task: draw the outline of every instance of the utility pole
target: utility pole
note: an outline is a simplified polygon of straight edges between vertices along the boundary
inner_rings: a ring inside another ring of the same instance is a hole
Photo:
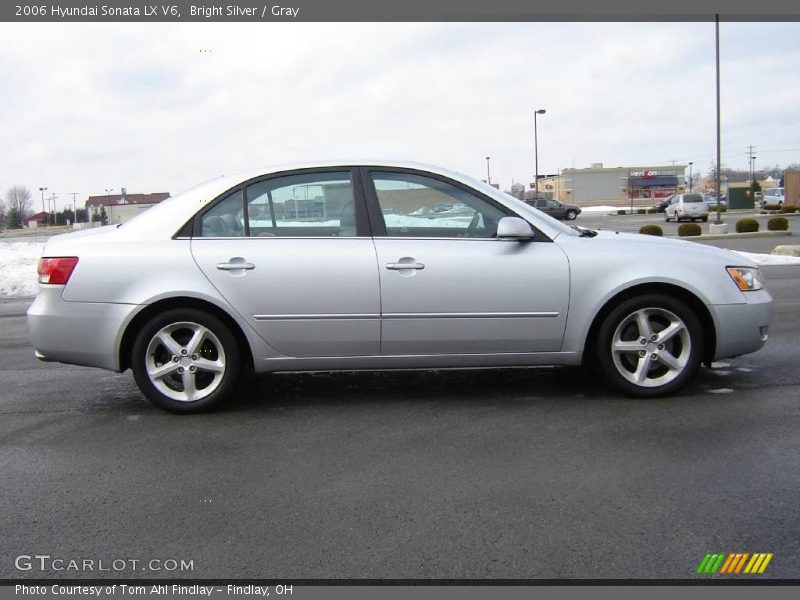
[[[76,199],[77,193],[75,192],[70,193],[73,197],[73,215],[74,223],[78,222],[77,210],[76,205]]]

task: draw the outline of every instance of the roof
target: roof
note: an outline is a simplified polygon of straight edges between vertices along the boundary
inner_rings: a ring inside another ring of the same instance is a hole
[[[596,173],[618,172],[641,171],[685,170],[688,165],[680,164],[671,164],[669,165],[632,166],[602,167],[574,168],[563,168],[562,174],[598,172]]]
[[[49,213],[45,212],[40,212],[29,216],[22,219],[23,222],[36,221],[46,221],[50,218]]]
[[[156,204],[170,197],[170,193],[163,192],[145,194],[141,193],[130,194],[126,194],[124,203],[122,194],[116,194],[89,196],[85,203],[86,207],[94,206],[94,207],[115,205],[128,204]]]

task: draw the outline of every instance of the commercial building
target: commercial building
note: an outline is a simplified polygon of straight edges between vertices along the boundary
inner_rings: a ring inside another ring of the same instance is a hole
[[[124,222],[141,212],[168,198],[170,194],[165,192],[142,194],[138,193],[130,194],[123,188],[121,194],[111,194],[91,196],[85,201],[85,209],[93,215],[100,214],[101,209],[105,208],[106,216],[106,224],[116,224]]]
[[[566,168],[559,175],[542,177],[538,183],[538,194],[552,197],[563,202],[586,206],[608,204],[633,204],[639,206],[649,206],[657,200],[686,191],[686,165],[666,165],[619,167],[608,168],[599,163],[595,163],[589,168]]]

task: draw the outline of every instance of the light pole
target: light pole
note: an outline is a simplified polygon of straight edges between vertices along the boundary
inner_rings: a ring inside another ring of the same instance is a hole
[[[41,194],[42,202],[42,212],[46,214],[45,205],[44,192],[49,188],[45,187],[40,187],[39,190]]]
[[[487,171],[487,182],[490,186],[491,185],[490,166],[490,157],[486,155]]]
[[[720,215],[721,193],[721,132],[720,99],[720,63],[719,40],[719,14],[715,14],[715,23],[716,79],[716,157],[716,188],[717,200],[715,224],[719,225],[722,223]]]
[[[689,185],[690,187],[689,192],[691,193],[693,190],[693,179],[692,170],[693,162],[690,161],[688,164],[690,169],[689,178]]]
[[[540,114],[545,114],[547,110],[543,109],[536,109],[534,113],[534,123],[535,145],[535,183],[534,181],[535,189],[535,198],[539,199],[538,198],[538,138],[537,115]]]

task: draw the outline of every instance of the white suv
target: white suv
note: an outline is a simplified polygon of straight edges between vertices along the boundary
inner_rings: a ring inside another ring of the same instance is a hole
[[[665,210],[665,221],[675,220],[677,222],[684,220],[689,220],[693,221],[697,219],[707,223],[708,217],[708,210],[706,204],[702,195],[695,193],[688,193],[684,194],[679,194],[672,197],[670,203]]]
[[[781,208],[785,199],[784,187],[777,187],[775,188],[765,188],[761,202],[762,208],[766,205],[776,205]]]

